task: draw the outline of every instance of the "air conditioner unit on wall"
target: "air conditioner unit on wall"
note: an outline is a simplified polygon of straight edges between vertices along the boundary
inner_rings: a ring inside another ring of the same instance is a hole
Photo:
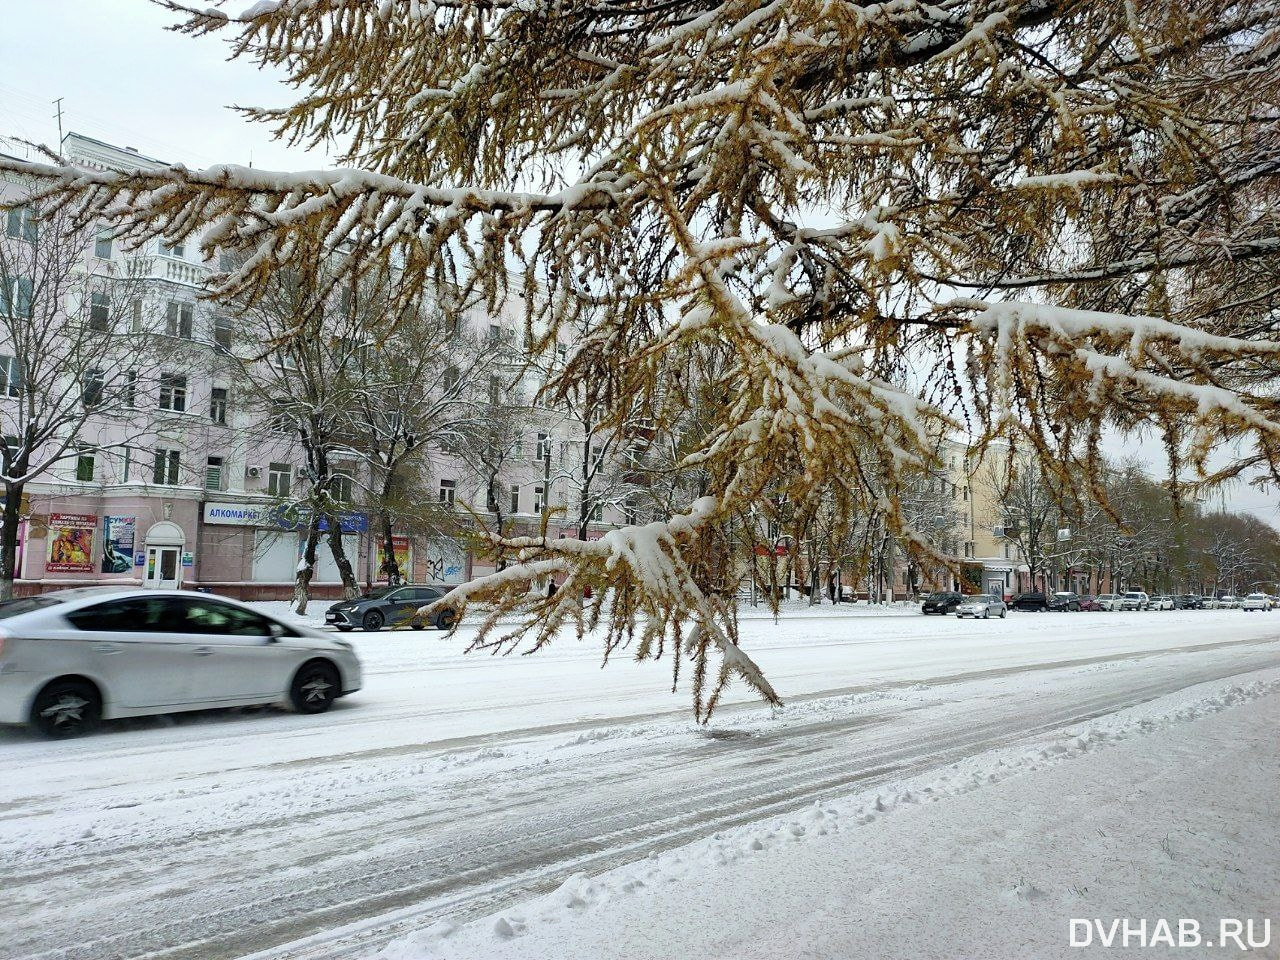
[[[246,476],[249,478],[260,478],[262,474],[262,470],[261,466],[251,465],[246,467]]]

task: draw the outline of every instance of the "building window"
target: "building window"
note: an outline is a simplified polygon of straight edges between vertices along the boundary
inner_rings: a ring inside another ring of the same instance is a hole
[[[137,373],[134,371],[126,371],[123,375],[123,382],[121,388],[121,404],[125,407],[132,408],[136,406],[136,393]]]
[[[0,313],[15,318],[30,319],[32,311],[33,289],[31,278],[22,276],[12,277],[0,277]]]
[[[292,472],[292,465],[283,463],[270,463],[268,470],[268,484],[267,491],[270,496],[283,498],[290,496]]]
[[[89,325],[92,330],[104,332],[110,328],[110,298],[104,293],[92,293],[89,317]]]
[[[0,356],[0,394],[18,398],[21,392],[21,368],[17,358],[12,356]]]
[[[209,456],[207,460],[204,487],[210,490],[219,491],[223,490],[224,458],[220,456]]]
[[[594,522],[599,523],[603,521],[603,515],[604,507],[603,503],[598,503],[591,509],[591,520]]]
[[[490,343],[499,343],[502,339],[502,330],[500,325],[496,324],[489,324],[488,331],[488,339]]]
[[[520,512],[520,487],[516,484],[512,484],[509,489],[509,504],[510,512],[515,514]]]
[[[142,330],[142,303],[141,299],[135,299],[131,301],[130,310],[131,319],[130,328],[132,333],[140,333]]]
[[[166,373],[160,375],[160,394],[159,403],[160,409],[175,412],[184,412],[186,408],[187,386],[187,378],[182,375]]]
[[[86,371],[82,379],[82,402],[87,409],[101,404],[105,385],[105,379],[103,370],[94,368]]]
[[[166,331],[169,336],[185,339],[192,339],[193,333],[194,304],[188,302],[168,301],[166,311]]]
[[[111,259],[113,251],[113,236],[110,230],[104,229],[97,232],[95,237],[94,248],[94,256],[99,259]]]
[[[536,459],[541,462],[549,459],[551,454],[551,446],[549,434],[539,433],[537,436],[537,448]]]
[[[444,371],[443,380],[443,388],[446,393],[450,393],[454,392],[458,385],[460,380],[460,375],[457,368],[451,366]]]
[[[157,485],[175,485],[179,482],[180,452],[174,449],[156,448],[153,475],[153,483]]]
[[[211,389],[210,406],[210,419],[215,423],[225,425],[227,416],[228,396],[228,388],[215,387]]]
[[[333,499],[340,503],[350,503],[354,498],[354,482],[351,475],[343,473],[335,473],[331,481],[331,488]]]
[[[452,480],[442,479],[439,485],[439,501],[444,504],[451,506],[455,505],[456,495],[456,481]]]
[[[170,245],[161,240],[158,245],[159,255],[168,257],[183,258],[185,254],[185,243],[179,243]]]
[[[38,238],[38,227],[34,212],[29,206],[20,206],[7,211],[6,226],[6,233],[8,237],[31,242],[35,242]]]
[[[563,367],[567,364],[568,347],[564,344],[558,344],[556,348],[556,358],[558,366]]]
[[[75,479],[80,482],[91,483],[95,480],[95,454],[93,449],[81,447],[77,454]]]
[[[499,405],[501,394],[501,379],[496,375],[491,375],[489,379],[489,401],[491,405]]]
[[[971,541],[965,543],[965,556],[971,558],[974,556],[974,543]]]
[[[230,318],[221,315],[213,317],[213,341],[217,352],[224,354],[230,353],[232,342],[232,328]]]
[[[545,506],[545,489],[542,484],[534,485],[534,501],[533,508],[535,514],[543,513]]]
[[[291,417],[288,412],[277,409],[271,416],[268,422],[268,428],[270,432],[278,434],[283,434],[287,435],[293,433],[293,422]]]

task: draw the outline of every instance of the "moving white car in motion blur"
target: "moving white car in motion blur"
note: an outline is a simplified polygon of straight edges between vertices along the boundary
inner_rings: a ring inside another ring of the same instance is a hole
[[[361,689],[361,668],[352,646],[344,640],[301,626],[289,625],[234,600],[189,592],[94,587],[58,591],[0,603],[0,723],[29,723],[49,736],[66,737],[88,732],[104,719],[219,708],[281,703],[307,714],[325,712],[339,696]]]

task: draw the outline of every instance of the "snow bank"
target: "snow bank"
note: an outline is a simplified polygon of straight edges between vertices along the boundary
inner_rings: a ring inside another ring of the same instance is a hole
[[[1080,955],[1068,943],[1070,918],[1195,919],[1216,933],[1219,918],[1268,918],[1280,880],[1280,839],[1275,831],[1280,764],[1274,745],[1275,724],[1280,717],[1280,670],[1267,670],[1231,682],[1206,684],[1048,736],[1034,745],[981,754],[946,770],[721,833],[594,877],[576,874],[549,895],[460,927],[446,923],[399,940],[377,954],[379,960],[470,960],[474,958],[655,958],[715,956],[742,958],[847,957],[1046,957]]]

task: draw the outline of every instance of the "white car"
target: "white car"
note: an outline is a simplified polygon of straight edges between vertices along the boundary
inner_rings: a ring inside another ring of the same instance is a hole
[[[1121,609],[1122,596],[1115,594],[1103,594],[1096,597],[1096,601],[1100,609],[1104,611],[1117,611]]]
[[[1003,599],[992,595],[976,595],[965,598],[955,609],[956,618],[970,617],[988,619],[993,613],[1001,618],[1006,618],[1008,609]]]
[[[1233,595],[1227,595],[1219,598],[1219,607],[1225,609],[1230,609],[1239,608],[1242,602],[1241,599]]]
[[[1202,600],[1202,609],[1217,609],[1221,606],[1218,598],[1210,596],[1205,596]]]
[[[283,703],[307,714],[325,712],[338,697],[361,689],[361,667],[350,642],[273,618],[235,600],[189,592],[96,587],[57,591],[0,604],[0,723],[29,723],[51,737],[85,733],[103,719],[252,705]]]
[[[1148,595],[1142,591],[1128,591],[1120,599],[1120,603],[1118,609],[1126,611],[1138,611],[1150,609],[1150,601]]]
[[[1175,602],[1173,596],[1158,596],[1151,599],[1150,604],[1150,609],[1159,611],[1170,610],[1175,610]]]
[[[1258,610],[1269,611],[1272,607],[1270,599],[1266,594],[1260,593],[1253,593],[1245,597],[1240,606],[1245,612]]]

